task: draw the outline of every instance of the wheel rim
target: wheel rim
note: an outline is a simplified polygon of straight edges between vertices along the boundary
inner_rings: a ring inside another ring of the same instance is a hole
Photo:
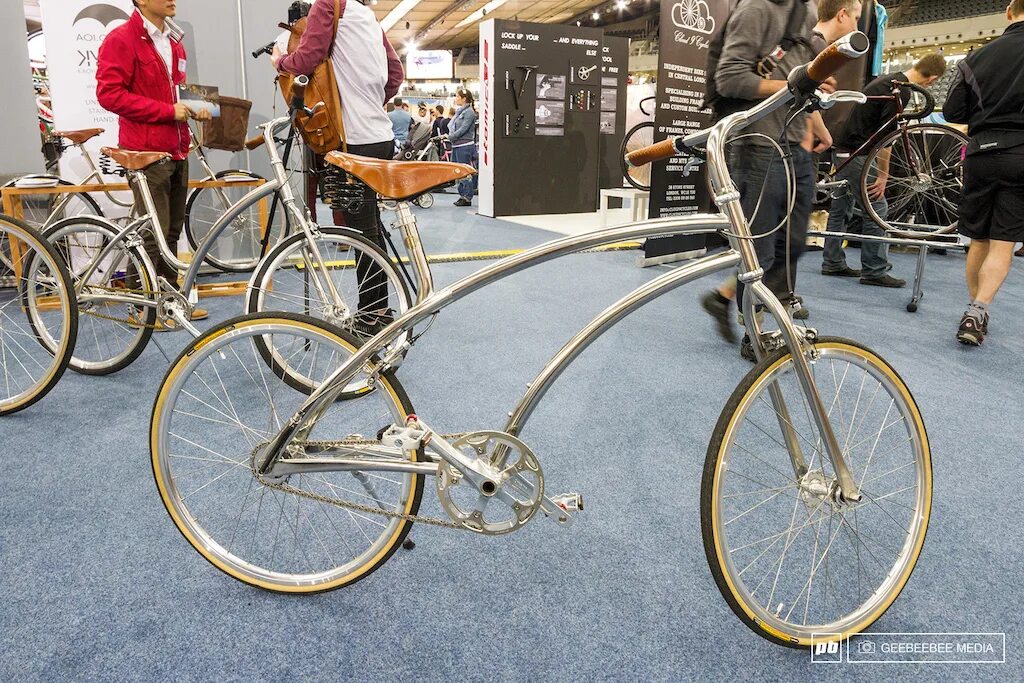
[[[12,236],[18,240],[17,264],[12,257],[10,271],[0,273],[0,412],[9,412],[28,405],[51,387],[66,366],[67,357],[77,326],[67,282],[56,260],[41,248],[38,239],[10,224],[5,220],[0,221],[0,244],[13,256],[10,241]],[[38,316],[45,320],[54,337],[52,345],[45,344],[32,324],[31,312],[38,308]]]
[[[243,209],[217,238],[204,260],[221,269],[242,270],[252,270],[257,266],[263,254],[262,242],[263,222],[261,218],[260,201]],[[193,248],[198,248],[208,237],[213,227],[226,211],[253,188],[247,185],[242,187],[208,188],[197,190],[194,200],[190,204],[188,215],[188,232]],[[271,248],[285,233],[287,222],[287,213],[282,203],[278,200],[268,243]],[[253,180],[259,177],[243,173],[220,176],[217,180]],[[272,194],[265,198],[267,215],[276,195]]]
[[[306,397],[280,381],[260,359],[254,340],[272,335],[275,348],[293,347],[295,353],[320,354],[309,370],[321,380],[355,350],[354,346],[312,324],[264,317],[231,325],[205,337],[171,369],[157,398],[151,430],[153,468],[162,498],[177,527],[202,555],[226,573],[251,584],[278,591],[313,591],[337,587],[361,578],[386,559],[404,532],[407,522],[348,511],[268,487],[253,474],[251,452],[269,439]],[[420,482],[416,474],[367,473],[373,493],[350,472],[293,475],[287,483],[305,490],[406,513],[412,512]],[[360,400],[335,403],[316,425],[314,438],[329,440],[376,433],[384,424],[403,423],[407,411],[397,393],[385,382],[387,391],[377,391]]]
[[[819,438],[810,426],[810,414],[797,387],[789,356],[780,360],[746,392],[729,425],[713,479],[712,528],[715,552],[731,597],[762,630],[785,641],[809,645],[813,636],[843,636],[865,629],[892,604],[909,578],[921,550],[930,511],[931,469],[926,434],[911,396],[894,372],[855,346],[835,345],[818,347],[822,357],[815,363],[815,377],[855,479],[864,492],[864,502],[850,507],[837,506],[825,491],[835,486],[829,461],[822,461]],[[791,424],[805,434],[798,439],[811,470],[797,483],[788,459],[778,416],[767,394],[773,383],[784,390]],[[879,432],[865,428],[881,417]]]
[[[71,362],[73,369],[83,372],[98,372],[119,366],[132,356],[149,333],[141,325],[154,325],[156,318],[155,308],[121,303],[101,299],[105,293],[116,295],[119,289],[128,287],[127,274],[133,268],[140,276],[139,290],[148,292],[154,289],[144,264],[137,254],[123,246],[115,249],[114,254],[92,273],[82,293],[92,296],[91,300],[79,299],[79,334]],[[110,229],[94,224],[72,222],[67,225],[56,225],[46,238],[63,255],[77,289],[89,265],[115,235]],[[42,342],[53,349],[57,338],[48,328],[44,321],[37,319],[36,309],[32,308],[33,320],[37,323]],[[131,320],[137,321],[139,325],[130,324]]]
[[[654,122],[646,122],[637,125],[628,132],[620,149],[622,161],[624,179],[632,186],[642,191],[649,191],[651,186],[651,165],[649,164],[634,168],[627,168],[624,161],[626,155],[643,147],[653,144]]]
[[[959,204],[962,193],[962,153],[968,141],[957,132],[943,127],[922,125],[910,127],[904,135],[898,132],[878,149],[891,149],[890,176],[886,190],[887,213],[885,217],[879,215],[873,205],[867,204],[870,213],[875,220],[897,234],[913,237],[947,234],[955,230],[959,216]],[[871,161],[873,166],[879,152],[874,152]]]

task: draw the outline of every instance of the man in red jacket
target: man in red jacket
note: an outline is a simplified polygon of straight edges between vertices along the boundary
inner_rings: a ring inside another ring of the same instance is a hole
[[[177,98],[177,86],[185,82],[187,59],[180,31],[168,21],[176,12],[176,0],[132,0],[137,8],[127,23],[110,32],[100,46],[96,76],[98,101],[103,107],[119,116],[119,145],[126,150],[170,153],[173,159],[151,166],[145,172],[161,228],[170,247],[174,249],[183,228],[188,184],[188,155],[190,144],[189,118],[204,120],[210,118],[209,111],[194,112]],[[160,255],[155,236],[147,232],[144,236],[145,248],[160,275],[173,285],[177,282],[178,271]],[[206,311],[194,309],[193,320],[206,317]],[[137,188],[135,194],[137,207],[144,204]]]

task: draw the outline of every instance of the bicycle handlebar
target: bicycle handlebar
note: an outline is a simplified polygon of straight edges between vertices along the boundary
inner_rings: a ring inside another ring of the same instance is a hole
[[[244,143],[245,148],[251,151],[256,149],[263,145],[266,141],[264,136],[262,133],[249,139]]]
[[[305,107],[305,90],[309,83],[309,78],[304,75],[298,75],[293,80],[291,90],[291,108],[294,110],[303,110]]]
[[[933,113],[936,105],[934,97],[928,90],[916,84],[908,82],[902,82],[897,84],[901,87],[906,87],[915,92],[921,95],[925,98],[925,103],[924,108],[920,111],[904,112],[898,117],[902,120],[921,119],[925,118]]]
[[[794,99],[809,97],[817,87],[848,62],[863,56],[870,49],[870,42],[865,34],[859,31],[848,35],[832,44],[807,65],[794,69],[787,80],[790,85],[747,111],[723,119],[716,127],[741,116],[745,119],[739,127],[748,125]],[[637,167],[669,158],[707,140],[711,128],[685,137],[672,137],[626,155],[626,162],[629,167]]]
[[[264,54],[272,54],[274,46],[276,41],[271,41],[271,42],[260,48],[256,50],[251,53],[253,58],[258,58]]]

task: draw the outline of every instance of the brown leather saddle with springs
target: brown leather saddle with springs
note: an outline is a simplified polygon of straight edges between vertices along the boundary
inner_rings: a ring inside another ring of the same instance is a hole
[[[324,157],[328,163],[343,170],[369,187],[384,199],[403,200],[412,198],[439,187],[448,185],[473,175],[477,172],[473,167],[463,164],[444,162],[424,162],[383,160],[364,157],[341,152],[330,152]]]
[[[104,147],[100,150],[103,155],[108,157],[128,171],[138,171],[143,170],[156,163],[171,158],[170,154],[162,152],[145,152],[125,150],[120,148]]]

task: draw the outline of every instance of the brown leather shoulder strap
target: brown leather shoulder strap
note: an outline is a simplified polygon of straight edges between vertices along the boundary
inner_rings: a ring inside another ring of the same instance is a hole
[[[344,107],[339,85],[335,80],[335,84],[338,88],[339,116],[339,122],[342,147],[342,151],[347,152],[347,137],[343,117],[343,113]],[[329,58],[333,51],[336,41],[338,26],[341,16],[341,0],[334,0],[334,22],[333,26],[331,48],[329,52]],[[333,65],[328,65],[328,68],[333,69]]]

